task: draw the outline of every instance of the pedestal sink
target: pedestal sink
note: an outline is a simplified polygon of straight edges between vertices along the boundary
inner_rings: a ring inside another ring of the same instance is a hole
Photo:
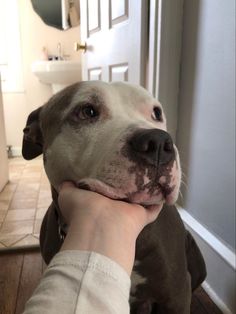
[[[51,84],[53,93],[54,94],[59,91],[65,87],[76,82],[81,81],[82,77],[81,76],[81,65],[80,61],[57,60],[58,61],[36,61],[32,63],[32,71],[38,78],[42,83],[47,84]]]

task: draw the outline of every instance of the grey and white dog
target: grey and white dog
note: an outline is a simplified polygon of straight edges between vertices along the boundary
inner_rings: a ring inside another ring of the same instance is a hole
[[[31,159],[43,153],[44,165],[48,177],[51,184],[53,201],[43,221],[40,238],[42,254],[47,264],[59,249],[63,241],[63,237],[66,233],[66,228],[57,203],[58,187],[65,180],[73,181],[79,187],[100,193],[110,198],[141,204],[147,208],[165,203],[163,208],[157,220],[143,229],[137,240],[135,264],[132,275],[131,304],[131,313],[190,314],[191,293],[204,279],[206,275],[205,263],[199,250],[190,233],[186,231],[177,210],[173,205],[178,197],[181,178],[181,170],[178,151],[167,131],[166,118],[160,103],[141,87],[119,82],[109,84],[98,81],[76,83],[66,88],[52,97],[45,105],[32,112],[29,116],[24,130],[23,149],[23,156],[27,159]]]

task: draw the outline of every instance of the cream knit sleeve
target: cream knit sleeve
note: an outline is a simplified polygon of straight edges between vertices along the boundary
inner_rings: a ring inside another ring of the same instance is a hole
[[[128,314],[130,310],[129,306],[130,278],[123,268],[109,258],[94,252],[80,251],[60,251],[53,259],[46,270],[40,283],[32,296],[27,303],[23,314],[68,314],[72,313],[81,314]]]

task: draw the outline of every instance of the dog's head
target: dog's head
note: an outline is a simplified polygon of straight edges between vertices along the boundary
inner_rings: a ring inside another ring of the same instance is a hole
[[[166,119],[161,104],[155,99],[143,88],[125,83],[118,82],[110,84],[96,81],[78,83],[68,87],[55,95],[43,106],[32,112],[28,118],[26,128],[24,129],[23,156],[27,159],[31,159],[43,153],[45,170],[52,185],[56,190],[61,183],[66,180],[73,181],[77,186],[94,191],[114,199],[120,199],[145,205],[159,204],[163,202],[170,204],[176,201],[179,190],[181,173],[178,152],[171,138],[166,129]]]

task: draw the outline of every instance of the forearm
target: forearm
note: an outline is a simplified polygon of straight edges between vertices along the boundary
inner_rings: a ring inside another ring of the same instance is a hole
[[[31,298],[27,303],[24,314],[51,314],[90,313],[106,314],[110,313],[119,314],[129,314],[129,302],[130,278],[122,268],[111,260],[99,254],[85,251],[64,251],[59,253],[55,256],[45,272],[43,277],[39,285]]]

